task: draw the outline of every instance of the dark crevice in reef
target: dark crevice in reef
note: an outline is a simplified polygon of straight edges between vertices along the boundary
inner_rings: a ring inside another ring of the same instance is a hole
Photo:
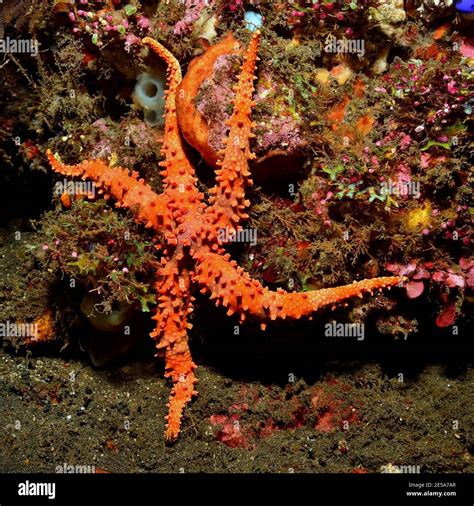
[[[39,218],[44,211],[51,207],[51,197],[52,193],[50,177],[43,173],[36,171],[30,171],[27,167],[21,175],[13,178],[4,175],[0,177],[0,226],[5,227],[9,220],[16,218],[21,218],[24,220]]]

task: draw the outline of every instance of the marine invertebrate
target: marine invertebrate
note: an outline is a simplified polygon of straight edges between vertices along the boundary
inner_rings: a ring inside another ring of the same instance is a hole
[[[461,14],[461,15],[467,19],[473,19],[474,15],[474,4],[472,1],[468,0],[457,0],[456,3],[455,7]]]
[[[202,85],[214,67],[216,63],[222,56],[227,55],[231,56],[240,54],[239,44],[231,34],[229,34],[216,44],[212,46],[201,56],[191,61],[186,75],[179,87],[182,91],[178,93],[177,102],[177,116],[181,132],[188,143],[198,150],[208,164],[215,166],[218,159],[215,149],[212,148],[210,136],[209,127],[201,112],[196,108],[195,99]]]
[[[134,96],[137,101],[144,110],[145,121],[151,126],[163,125],[162,119],[164,110],[164,102],[163,98],[164,88],[164,76],[146,73],[143,73],[138,76],[136,85],[134,91]]]
[[[26,344],[35,344],[49,341],[53,339],[55,335],[54,328],[54,317],[52,309],[49,307],[31,323],[35,329],[35,335],[26,338]]]
[[[189,66],[188,71],[178,89],[177,112],[180,129],[187,142],[195,148],[209,165],[216,168],[219,157],[219,153],[224,147],[229,128],[230,108],[235,97],[233,74],[243,52],[238,42],[231,33],[211,47],[203,54],[193,60]],[[268,173],[288,171],[290,166],[296,171],[299,166],[298,162],[307,147],[307,142],[302,133],[302,115],[296,109],[294,100],[290,99],[293,95],[293,90],[274,74],[270,69],[266,69],[261,75],[256,86],[254,100],[260,109],[255,120],[253,151],[256,156],[252,169],[254,176],[258,177]]]
[[[242,323],[248,316],[260,320],[264,329],[268,320],[307,317],[322,307],[335,304],[351,297],[398,284],[403,279],[397,276],[376,278],[355,282],[349,285],[297,293],[281,290],[271,291],[249,276],[225,251],[221,231],[227,231],[226,236],[232,236],[242,229],[240,223],[249,216],[246,211],[250,203],[245,197],[245,187],[251,183],[248,162],[253,156],[249,142],[253,125],[251,118],[254,73],[256,64],[260,32],[256,31],[252,36],[241,71],[232,115],[229,122],[230,129],[220,166],[216,173],[216,185],[210,189],[209,205],[204,204],[204,195],[198,188],[194,168],[186,156],[178,125],[176,109],[176,95],[181,76],[180,64],[165,47],[148,37],[142,41],[166,62],[168,74],[168,89],[166,93],[165,133],[162,151],[165,160],[161,162],[164,192],[158,196],[136,173],[123,168],[111,167],[99,160],[87,160],[75,166],[62,164],[49,150],[48,157],[53,170],[64,175],[92,180],[105,194],[106,198],[114,197],[117,206],[133,210],[137,222],[142,223],[153,232],[157,247],[162,249],[161,261],[154,275],[158,306],[154,318],[157,326],[151,335],[166,363],[165,376],[172,379],[173,385],[167,418],[166,440],[174,440],[178,437],[183,409],[196,393],[195,364],[192,359],[188,342],[189,316],[193,311],[192,288],[197,286],[201,292],[209,294],[218,306],[223,304],[229,315],[238,314]]]
[[[425,290],[425,284],[438,285],[438,298],[443,305],[443,309],[438,315],[436,322],[437,327],[446,327],[452,324],[461,311],[462,304],[469,289],[474,288],[474,260],[471,258],[461,258],[458,265],[454,265],[449,268],[445,261],[428,262],[420,263],[422,262],[413,261],[406,265],[397,264],[388,264],[385,266],[387,270],[398,275],[405,276],[409,280],[406,284],[407,296],[411,299],[421,296]],[[457,294],[458,305],[457,306],[447,297],[453,294]]]
[[[131,311],[132,307],[130,304],[122,303],[116,308],[112,308],[112,311],[108,313],[97,311],[96,306],[100,299],[97,294],[89,292],[84,297],[80,305],[81,310],[88,319],[94,328],[107,332],[112,332],[122,328],[124,322]]]
[[[247,29],[250,31],[254,31],[258,29],[262,26],[263,20],[263,18],[261,14],[251,10],[247,10],[244,14],[244,20],[246,24]]]

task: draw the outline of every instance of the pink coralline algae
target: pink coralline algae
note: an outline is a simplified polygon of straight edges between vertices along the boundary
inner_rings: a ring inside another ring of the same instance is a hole
[[[424,152],[420,154],[420,167],[424,169],[430,168],[443,163],[447,161],[449,157],[442,155],[440,156]]]
[[[323,198],[322,192],[317,191],[312,194],[312,199],[316,202],[315,207],[316,214],[323,218],[323,223],[328,226],[331,225],[331,220],[329,219],[328,208],[328,203],[332,197],[334,193],[328,191]]]
[[[284,115],[272,118],[270,127],[264,129],[262,133],[256,139],[257,151],[266,152],[272,149],[283,149],[288,150],[289,153],[298,151],[303,145],[303,140],[294,119],[291,115]],[[262,126],[268,125],[267,121],[262,121],[263,125]]]
[[[410,144],[412,140],[410,136],[406,134],[402,134],[400,141],[400,145],[399,146],[401,150],[405,150]]]
[[[87,149],[93,159],[107,159],[111,157],[113,153],[118,154],[122,163],[126,164],[133,165],[137,162],[137,158],[128,154],[130,150],[125,148],[131,145],[135,147],[135,152],[144,152],[148,151],[152,152],[156,143],[156,135],[152,128],[148,127],[144,122],[137,120],[125,120],[120,124],[119,129],[123,133],[123,137],[117,134],[117,129],[112,127],[103,119],[99,119],[91,125],[96,133],[95,138],[87,145]],[[122,140],[125,139],[125,144]]]
[[[125,36],[125,48],[127,52],[131,52],[130,51],[132,45],[140,44],[141,42],[141,38],[131,33]]]
[[[176,35],[182,35],[192,30],[194,22],[200,18],[201,14],[205,7],[210,6],[214,3],[209,0],[186,0],[185,4],[186,10],[185,15],[182,20],[178,21],[175,25],[172,32]]]
[[[287,386],[287,396],[276,394],[270,387],[266,391],[253,387],[243,387],[238,394],[237,402],[233,403],[224,413],[215,414],[210,417],[210,422],[216,439],[230,448],[242,448],[253,450],[261,439],[265,439],[277,431],[288,430],[294,430],[306,427],[319,432],[327,433],[339,430],[347,430],[349,426],[357,425],[360,421],[357,409],[349,399],[353,397],[351,385],[327,376],[324,381],[313,387],[306,389],[304,396],[293,391],[293,386]],[[252,414],[260,413],[259,420],[252,419]]]
[[[426,262],[418,265],[415,261],[405,265],[399,264],[387,264],[386,269],[401,276],[407,276],[409,280],[406,285],[407,296],[412,299],[419,297],[424,291],[425,285],[424,281],[432,280],[431,281],[449,289],[454,289],[465,290],[466,288],[474,289],[474,260],[461,257],[457,273],[454,269],[445,267],[433,262]],[[436,320],[436,325],[441,328],[447,327],[453,324],[456,317],[456,307],[455,302],[449,300],[445,293],[440,297],[443,303],[443,307]]]
[[[413,262],[405,265],[387,263],[386,268],[388,271],[401,276],[407,276],[410,280],[405,287],[409,298],[415,298],[421,295],[424,290],[424,285],[423,280],[431,279],[433,281],[444,285],[449,288],[474,288],[474,260],[461,259],[459,265],[459,271],[457,272],[450,268],[444,268],[432,262],[427,262],[420,264]]]
[[[424,283],[421,281],[411,281],[407,284],[406,289],[408,298],[415,298],[419,296],[423,293],[424,289]]]
[[[150,26],[150,19],[142,15],[141,15],[137,17],[137,23],[140,28],[145,31],[149,30]]]
[[[248,439],[248,435],[244,434],[240,422],[240,418],[238,415],[234,414],[230,416],[220,414],[210,416],[210,421],[213,426],[218,428],[216,434],[216,438],[230,448],[248,448],[250,444]]]
[[[460,50],[461,54],[465,57],[472,58],[474,58],[474,37],[470,37],[472,38],[466,38],[461,41]]]
[[[456,307],[456,303],[449,294],[450,290],[456,289],[462,291],[474,288],[474,259],[461,258],[456,270],[448,267],[441,262],[431,262],[419,263],[413,262],[404,265],[400,264],[387,264],[386,269],[401,276],[405,276],[410,279],[405,286],[408,298],[414,299],[420,296],[424,291],[426,281],[430,281],[446,289],[439,295],[439,299],[442,304],[442,308],[436,319],[436,325],[440,328],[450,327],[455,321],[459,308]]]
[[[400,197],[405,198],[409,198],[410,196],[409,188],[412,181],[411,170],[409,166],[404,163],[400,163],[397,167],[397,172],[395,180],[395,183],[399,189],[399,193]]]
[[[232,77],[232,70],[239,60],[235,55],[223,55],[218,57],[214,66],[214,72],[212,80],[205,81],[201,87],[196,106],[198,111],[206,118],[209,126],[209,144],[214,150],[218,151],[223,148],[223,141],[228,133],[229,129],[225,122],[231,117],[226,109],[235,95],[232,89],[233,82]]]
[[[283,102],[282,83],[276,83],[273,76],[267,73],[260,77],[256,88],[255,101],[257,105],[261,103],[272,104],[272,110],[256,117],[256,126],[254,132],[256,136],[254,150],[258,156],[263,156],[272,151],[283,151],[288,155],[299,153],[306,145],[301,134],[298,115],[289,112],[287,104]],[[212,79],[205,81],[201,87],[197,100],[197,109],[206,119],[209,129],[209,145],[217,151],[223,148],[223,142],[228,132],[227,122],[230,117],[229,106],[234,98],[235,94],[233,90],[233,69],[239,65],[240,59],[234,55],[223,55],[217,58]]]
[[[447,327],[453,324],[456,318],[456,307],[454,301],[445,306],[444,308],[437,317],[436,321],[436,325],[441,328]]]

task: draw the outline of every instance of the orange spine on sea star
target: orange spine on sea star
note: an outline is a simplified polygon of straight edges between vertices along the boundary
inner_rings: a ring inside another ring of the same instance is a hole
[[[124,207],[132,210],[139,221],[149,228],[161,233],[165,228],[171,230],[172,226],[168,206],[168,198],[163,195],[158,196],[153,191],[150,186],[145,183],[143,179],[138,179],[138,172],[131,172],[121,167],[110,167],[101,160],[88,160],[76,165],[66,165],[56,159],[49,149],[46,154],[53,170],[58,173],[68,176],[92,180],[99,189],[99,193],[105,193],[104,198],[111,196],[117,200],[116,207]]]
[[[190,277],[186,271],[178,269],[175,259],[162,262],[163,268],[157,272],[156,277],[155,290],[158,295],[158,304],[157,311],[153,318],[156,322],[155,330],[149,335],[158,341],[157,347],[160,355],[164,355],[165,363],[165,376],[171,378],[173,382],[173,386],[168,405],[167,425],[165,435],[167,440],[175,440],[179,433],[182,414],[185,406],[197,392],[193,387],[197,381],[194,374],[196,366],[192,360],[188,342],[187,330],[193,326],[188,323],[188,314],[192,312],[192,298],[190,294]]]
[[[230,127],[229,136],[225,142],[224,159],[218,164],[222,167],[216,171],[216,186],[210,189],[211,196],[210,201],[212,205],[208,208],[208,212],[211,216],[211,221],[218,227],[229,227],[234,230],[242,219],[249,218],[245,211],[251,203],[245,199],[245,191],[247,184],[251,184],[248,160],[256,157],[250,150],[250,139],[253,135],[251,131],[253,124],[250,117],[252,108],[254,104],[252,100],[254,89],[254,75],[256,64],[260,32],[256,31],[253,35],[247,50],[237,86],[233,113],[228,123]]]
[[[365,280],[342,286],[304,292],[287,292],[283,290],[271,291],[261,285],[258,281],[253,279],[227,255],[223,256],[210,251],[206,246],[196,251],[195,256],[197,263],[194,278],[202,287],[203,292],[210,292],[211,298],[228,309],[228,314],[238,313],[243,321],[247,315],[261,319],[292,318],[296,319],[309,315],[324,306],[337,304],[351,297],[360,296],[364,293],[400,284],[403,280],[399,277],[383,277]]]
[[[151,48],[167,65],[167,81],[168,87],[165,93],[166,98],[165,111],[165,133],[161,152],[165,159],[160,164],[164,169],[159,173],[164,177],[163,182],[165,192],[171,194],[174,207],[189,206],[202,200],[204,195],[198,191],[194,168],[189,161],[185,153],[181,136],[179,131],[176,107],[176,92],[182,78],[180,64],[172,54],[162,44],[146,36],[142,42]]]

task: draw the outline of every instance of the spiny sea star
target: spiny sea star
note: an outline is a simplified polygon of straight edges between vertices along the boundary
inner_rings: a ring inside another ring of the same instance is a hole
[[[167,63],[168,87],[166,94],[165,133],[161,152],[165,160],[161,162],[164,192],[157,196],[138,174],[122,168],[110,167],[101,160],[87,160],[75,166],[64,165],[48,151],[48,157],[54,171],[67,176],[77,176],[94,181],[108,199],[110,195],[117,201],[116,206],[131,209],[137,222],[143,223],[156,234],[155,241],[163,249],[160,267],[154,275],[158,304],[155,316],[156,328],[150,335],[157,340],[157,349],[165,359],[166,369],[165,376],[172,378],[173,386],[169,403],[165,436],[167,440],[175,440],[179,434],[182,414],[185,406],[197,392],[194,387],[197,380],[194,374],[195,366],[190,353],[187,330],[193,327],[188,321],[188,316],[193,310],[192,285],[196,285],[219,305],[226,306],[228,316],[237,313],[242,321],[248,316],[261,320],[263,329],[266,321],[278,318],[298,318],[309,315],[323,306],[337,303],[348,298],[400,283],[400,277],[383,277],[355,282],[350,285],[292,294],[283,290],[271,291],[252,278],[224,251],[219,232],[225,229],[233,233],[240,229],[240,222],[249,217],[245,212],[250,203],[245,197],[245,187],[251,184],[248,161],[254,157],[250,150],[252,97],[254,76],[260,34],[257,30],[252,36],[240,74],[233,114],[229,122],[230,130],[220,167],[216,172],[216,184],[210,191],[209,205],[204,204],[204,194],[199,192],[194,169],[185,154],[177,120],[175,98],[181,75],[179,63],[167,49],[152,39],[146,38],[142,41]]]

